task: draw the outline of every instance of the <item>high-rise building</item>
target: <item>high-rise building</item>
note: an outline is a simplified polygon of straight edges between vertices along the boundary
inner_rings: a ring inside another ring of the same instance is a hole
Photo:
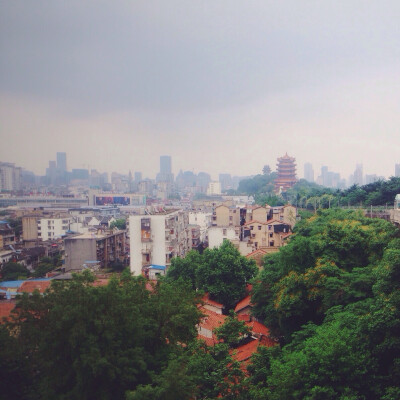
[[[295,158],[290,156],[286,153],[285,155],[277,159],[277,173],[278,175],[275,181],[275,191],[280,192],[281,190],[285,191],[293,186],[297,182],[296,175],[296,169]]]
[[[21,188],[21,167],[15,167],[15,163],[0,162],[0,191],[3,190],[9,191],[18,190]]]
[[[314,172],[313,167],[311,163],[305,163],[304,168],[304,179],[308,181],[309,182],[314,182]]]
[[[57,169],[62,172],[63,172],[67,171],[66,154],[65,152],[57,152],[56,158],[57,160]]]
[[[163,174],[170,174],[172,173],[171,162],[171,157],[169,156],[160,156],[160,173]]]
[[[359,185],[357,186],[362,186],[364,182],[363,175],[363,165],[361,164],[357,164],[354,173],[354,184]]]
[[[400,177],[400,162],[399,164],[395,164],[395,177]]]

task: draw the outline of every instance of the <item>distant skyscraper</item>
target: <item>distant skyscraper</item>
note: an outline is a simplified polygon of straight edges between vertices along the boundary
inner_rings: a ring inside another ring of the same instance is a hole
[[[304,179],[310,182],[314,182],[314,171],[311,163],[305,163],[304,168]]]
[[[361,164],[357,164],[354,173],[354,184],[361,186],[363,185],[363,165]]]
[[[63,172],[67,171],[66,154],[65,152],[57,152],[56,159],[57,157],[57,168],[58,170]]]
[[[400,164],[395,164],[395,177],[400,177]]]
[[[171,174],[172,170],[171,165],[171,157],[169,156],[160,156],[160,173],[163,174]]]
[[[134,172],[134,181],[138,183],[138,182],[142,180],[142,173],[140,172]]]

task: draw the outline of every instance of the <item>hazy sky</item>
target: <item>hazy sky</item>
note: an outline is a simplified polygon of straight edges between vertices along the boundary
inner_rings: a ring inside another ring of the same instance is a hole
[[[303,162],[310,161],[317,173],[323,164],[347,177],[355,168],[356,163],[364,163],[364,172],[387,176],[393,175],[395,162],[400,164],[400,1],[336,0],[332,1],[168,0],[58,1],[0,0],[0,161],[10,161],[42,175],[57,151],[66,151],[68,168],[95,168],[101,171],[141,171],[152,178],[159,169],[159,155],[172,155],[174,173],[180,170],[207,171],[216,178],[219,172],[246,175],[259,173],[265,163],[275,167],[277,157],[287,152],[297,159],[299,177],[303,176]]]

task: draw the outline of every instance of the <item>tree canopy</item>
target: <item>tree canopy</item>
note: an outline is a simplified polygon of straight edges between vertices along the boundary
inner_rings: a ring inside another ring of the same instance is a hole
[[[209,293],[211,298],[225,305],[227,309],[231,308],[242,298],[245,293],[246,285],[256,274],[258,270],[254,261],[240,255],[239,251],[235,248],[231,242],[225,241],[219,248],[207,249],[201,254],[192,249],[184,259],[176,258],[172,259],[172,263],[167,273],[167,280],[172,281],[180,278],[184,280],[189,281],[192,287]]]

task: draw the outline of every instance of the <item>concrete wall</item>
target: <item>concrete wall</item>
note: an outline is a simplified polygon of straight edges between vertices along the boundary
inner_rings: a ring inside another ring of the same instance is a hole
[[[73,269],[81,269],[83,264],[87,261],[94,261],[97,259],[96,248],[96,240],[87,238],[81,239],[68,238],[64,240],[65,248],[65,267],[66,271]]]
[[[136,276],[140,276],[142,272],[142,257],[141,226],[141,218],[144,216],[129,216],[130,240],[130,267],[131,273]]]
[[[208,238],[209,248],[215,248],[219,247],[223,243],[224,239],[233,240],[239,240],[239,236],[236,231],[235,227],[210,227],[208,230]]]
[[[33,240],[37,240],[38,238],[38,217],[36,216],[23,216],[22,219],[23,239],[24,241]]]

